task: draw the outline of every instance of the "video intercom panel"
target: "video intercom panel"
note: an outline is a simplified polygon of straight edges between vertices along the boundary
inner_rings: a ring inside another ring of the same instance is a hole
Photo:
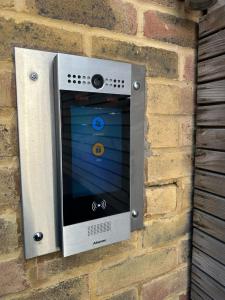
[[[67,256],[128,239],[132,231],[143,227],[144,153],[144,121],[145,67],[121,62],[19,48],[15,49],[16,64],[17,96],[22,197],[25,252],[25,257],[29,258],[61,250]]]
[[[130,125],[131,65],[124,63],[120,63],[63,54],[58,54],[55,59],[54,64],[56,89],[57,129],[59,176],[62,234],[63,252],[65,256],[123,240],[128,239],[131,231],[130,218]]]

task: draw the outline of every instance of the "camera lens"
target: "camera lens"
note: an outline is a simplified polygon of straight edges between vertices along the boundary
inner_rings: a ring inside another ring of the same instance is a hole
[[[104,79],[103,78],[100,74],[97,74],[93,76],[91,82],[92,80],[92,85],[97,89],[101,88],[102,87],[104,83]]]

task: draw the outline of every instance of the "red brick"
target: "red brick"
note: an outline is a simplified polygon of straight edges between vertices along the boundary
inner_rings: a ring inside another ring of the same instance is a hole
[[[24,290],[28,285],[24,272],[22,264],[18,263],[19,262],[15,259],[13,260],[2,262],[0,262],[0,297],[12,293],[18,292]]]
[[[184,65],[183,80],[191,81],[195,81],[196,79],[196,61],[194,55],[188,55],[185,59]]]
[[[196,43],[196,24],[192,21],[180,18],[170,15],[158,12],[152,11],[147,11],[144,15],[144,35],[149,38],[171,43],[186,47],[195,47]]]
[[[186,267],[177,271],[162,277],[151,282],[146,284],[144,284],[142,292],[142,299],[145,300],[163,300],[173,294],[178,293],[183,291],[187,288],[188,284],[188,271]]]

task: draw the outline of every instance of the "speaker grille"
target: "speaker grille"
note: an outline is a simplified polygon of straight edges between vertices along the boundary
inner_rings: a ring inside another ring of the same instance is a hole
[[[88,236],[90,236],[105,232],[111,231],[111,222],[107,221],[109,222],[100,223],[95,225],[89,226],[88,227]]]
[[[70,73],[68,74],[67,75],[67,81],[69,84],[82,85],[90,85],[91,83],[91,77],[88,75],[78,74],[74,74]],[[114,88],[124,88],[125,83],[124,79],[114,78],[104,78],[105,86],[108,86]]]

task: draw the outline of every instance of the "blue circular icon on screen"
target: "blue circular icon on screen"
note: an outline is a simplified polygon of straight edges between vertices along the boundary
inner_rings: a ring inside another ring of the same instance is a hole
[[[105,124],[104,120],[100,117],[95,117],[92,122],[92,125],[93,129],[97,130],[98,131],[102,130],[103,129]]]

